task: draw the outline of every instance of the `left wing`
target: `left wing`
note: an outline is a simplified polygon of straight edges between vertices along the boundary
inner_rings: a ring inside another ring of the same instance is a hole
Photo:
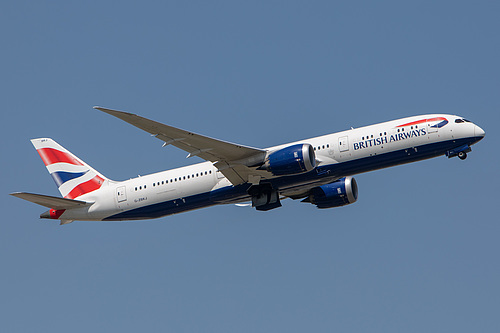
[[[234,185],[241,184],[250,181],[255,177],[260,178],[265,178],[271,175],[265,171],[256,170],[256,167],[262,164],[266,156],[267,150],[240,145],[212,138],[170,126],[130,113],[108,109],[100,107],[94,107],[94,108],[114,116],[139,128],[153,135],[157,138],[163,141],[165,146],[170,144],[189,153],[187,157],[198,156],[203,159],[213,162],[215,167]]]

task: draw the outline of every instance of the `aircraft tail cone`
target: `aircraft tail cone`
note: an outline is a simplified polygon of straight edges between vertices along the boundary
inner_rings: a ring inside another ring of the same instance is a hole
[[[51,219],[50,210],[49,210],[45,212],[40,215],[40,218],[43,219]]]

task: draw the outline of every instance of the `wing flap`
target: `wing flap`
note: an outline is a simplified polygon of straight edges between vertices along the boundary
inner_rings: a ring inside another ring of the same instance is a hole
[[[31,193],[21,192],[17,192],[9,194],[11,195],[31,202],[45,207],[58,210],[76,208],[87,206],[93,204],[88,202],[77,200],[63,198],[45,195]]]

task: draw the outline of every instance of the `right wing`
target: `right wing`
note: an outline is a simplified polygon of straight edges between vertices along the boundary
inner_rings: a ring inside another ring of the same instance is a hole
[[[46,195],[37,194],[22,192],[17,192],[9,194],[11,195],[34,203],[48,208],[59,210],[75,208],[81,207],[93,204],[92,202],[88,202],[77,200],[63,198],[50,196]]]
[[[164,142],[164,146],[170,144],[189,153],[188,157],[197,156],[213,163],[216,168],[234,185],[241,184],[250,181],[254,177],[263,178],[267,178],[272,175],[266,171],[260,171],[255,169],[262,164],[267,153],[267,150],[250,147],[212,138],[177,128],[170,126],[130,113],[98,107],[94,108],[116,117],[137,127],[153,135]]]

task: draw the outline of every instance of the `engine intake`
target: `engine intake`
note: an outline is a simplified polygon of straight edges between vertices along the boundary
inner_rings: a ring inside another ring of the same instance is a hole
[[[314,204],[319,208],[330,208],[344,206],[356,202],[358,195],[358,188],[355,179],[351,177],[345,177],[337,181],[311,189],[309,197],[303,200],[305,202],[310,202]]]
[[[299,174],[313,170],[316,166],[316,161],[313,147],[309,144],[296,144],[271,153],[267,158],[264,164],[259,168],[270,171],[275,176]]]

